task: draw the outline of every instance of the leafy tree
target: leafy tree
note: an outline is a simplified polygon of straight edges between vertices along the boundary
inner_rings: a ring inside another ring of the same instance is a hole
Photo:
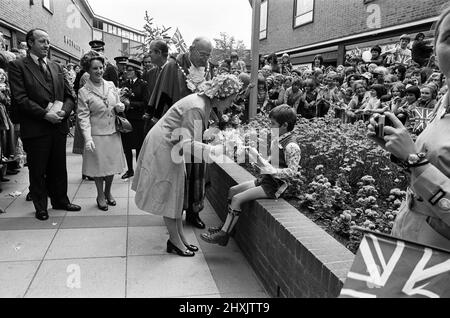
[[[149,52],[149,48],[151,41],[159,39],[163,39],[163,40],[167,41],[171,38],[168,34],[169,30],[170,32],[171,27],[165,27],[164,25],[160,26],[155,24],[152,17],[149,16],[148,11],[145,11],[145,17],[144,15],[145,25],[144,24],[145,39],[144,44],[135,47],[131,47],[132,50],[137,50],[141,52],[134,55],[137,57],[142,57]],[[128,52],[120,51],[124,55],[128,55]]]
[[[213,39],[215,43],[215,49],[212,54],[212,60],[217,62],[222,61],[230,57],[231,52],[237,52],[239,58],[243,60],[247,57],[246,46],[242,40],[236,40],[234,36],[232,36],[225,32],[220,32],[220,36]]]

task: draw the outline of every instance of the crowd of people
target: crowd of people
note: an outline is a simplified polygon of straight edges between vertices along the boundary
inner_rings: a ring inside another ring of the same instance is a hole
[[[308,119],[323,117],[332,112],[346,122],[354,122],[360,119],[370,121],[372,131],[377,124],[373,118],[390,111],[394,117],[389,117],[396,128],[406,127],[410,139],[402,135],[408,144],[422,133],[433,116],[424,116],[415,110],[424,109],[434,115],[442,109],[442,96],[448,96],[448,80],[445,76],[445,59],[433,56],[434,48],[425,43],[423,34],[417,34],[412,44],[409,35],[402,35],[396,47],[384,52],[378,44],[370,50],[370,56],[355,53],[347,55],[344,65],[327,66],[322,56],[317,55],[310,67],[296,68],[290,61],[289,55],[260,57],[258,84],[251,84],[247,67],[235,52],[216,67],[209,62],[212,51],[212,41],[202,37],[195,38],[187,53],[170,56],[166,41],[156,39],[150,43],[148,53],[141,59],[123,56],[115,57],[115,64],[104,56],[105,42],[90,41],[91,50],[82,57],[80,65],[62,65],[47,58],[50,42],[46,30],[35,29],[28,32],[24,48],[0,52],[0,133],[3,165],[17,157],[22,139],[30,176],[30,193],[26,200],[33,201],[37,219],[44,221],[48,219],[47,201],[50,196],[53,209],[79,212],[81,207],[70,203],[67,194],[66,140],[70,125],[74,127],[74,152],[83,155],[82,178],[94,181],[97,189],[96,205],[103,212],[116,205],[112,190],[114,176],[124,172],[122,179],[132,178],[132,190],[136,192],[135,203],[139,209],[163,217],[169,233],[167,251],[186,257],[194,256],[199,249],[187,241],[183,231],[182,216],[185,210],[187,222],[201,230],[206,227],[199,215],[204,207],[207,164],[190,148],[215,153],[223,151],[219,146],[205,145],[195,130],[196,122],[203,122],[201,137],[212,121],[223,127],[227,121],[237,125],[248,120],[250,90],[257,89],[257,112],[269,116],[272,128],[283,133],[271,146],[281,150],[277,165],[263,159],[255,149],[247,149],[261,166],[262,176],[254,181],[230,189],[228,217],[224,225],[210,229],[201,238],[207,242],[225,246],[241,212],[241,204],[259,198],[278,198],[286,189],[293,174],[299,173],[300,147],[291,133],[299,116]],[[380,144],[404,162],[404,152],[378,140]],[[184,161],[173,162],[173,146],[182,146]],[[428,164],[422,155],[412,168]],[[444,223],[431,219],[443,232],[448,233]],[[181,127],[187,131],[187,135],[173,136],[174,132]],[[441,18],[442,27],[448,27],[448,13]],[[16,167],[6,165],[9,173],[17,173]],[[435,45],[444,46],[437,40],[442,33],[436,32]],[[132,150],[137,151],[135,168]],[[389,131],[394,140],[396,131]]]
[[[268,112],[275,107],[283,104],[287,104],[295,109],[296,113],[307,119],[325,116],[330,110],[334,110],[338,116],[347,122],[353,122],[359,119],[367,119],[375,113],[382,113],[388,110],[399,116],[410,131],[419,135],[424,126],[416,124],[423,120],[414,110],[418,108],[424,108],[433,111],[437,102],[448,90],[444,75],[440,72],[433,55],[433,48],[425,43],[423,33],[419,33],[412,42],[410,36],[406,35],[401,36],[398,43],[394,49],[383,52],[380,46],[376,45],[370,49],[371,56],[370,60],[358,52],[347,54],[344,65],[332,66],[326,66],[321,55],[316,55],[310,68],[304,67],[300,69],[293,67],[289,60],[289,55],[285,54],[279,59],[274,53],[266,58],[261,57],[258,84],[258,112]]]

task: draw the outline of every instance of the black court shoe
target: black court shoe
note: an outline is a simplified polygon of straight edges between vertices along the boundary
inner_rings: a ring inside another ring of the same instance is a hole
[[[199,248],[197,246],[189,244],[184,244],[189,251],[194,252],[198,252],[199,250]]]
[[[114,200],[110,200],[106,195],[105,193],[105,197],[106,199],[107,205],[112,206],[116,206],[117,204],[116,200],[112,199]]]
[[[186,257],[191,257],[195,256],[195,253],[189,250],[183,251],[182,251],[177,247],[169,240],[167,242],[167,253],[169,253],[176,252],[179,256]]]
[[[106,211],[108,211],[108,205],[103,206],[101,205],[100,204],[97,198],[96,202],[97,200],[97,205],[99,210]]]

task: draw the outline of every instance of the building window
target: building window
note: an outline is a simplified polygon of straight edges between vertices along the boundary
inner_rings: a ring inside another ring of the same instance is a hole
[[[122,39],[122,54],[128,56],[130,53],[130,46],[129,39]]]
[[[308,23],[313,22],[314,8],[314,0],[295,0],[294,5],[294,28]]]
[[[95,30],[94,28],[93,33],[93,40],[99,40],[103,41],[103,32],[98,30]]]
[[[53,14],[54,11],[53,6],[53,0],[42,0],[42,6],[51,13]]]
[[[95,19],[93,23],[94,28],[96,28],[100,30],[104,30],[104,26],[105,27],[102,21],[100,21]]]
[[[260,40],[268,38],[267,37],[267,32],[268,12],[268,0],[264,0],[261,4],[260,21],[260,33],[259,38]]]
[[[103,24],[103,30],[104,32],[108,32],[108,24],[104,23]]]

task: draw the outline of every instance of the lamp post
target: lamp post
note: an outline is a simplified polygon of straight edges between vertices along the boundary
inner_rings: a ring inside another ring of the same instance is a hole
[[[251,71],[251,83],[255,85],[251,90],[250,94],[249,107],[249,118],[250,120],[256,117],[257,111],[257,87],[259,64],[259,46],[260,24],[261,0],[252,0],[252,41],[251,50],[252,54]]]

